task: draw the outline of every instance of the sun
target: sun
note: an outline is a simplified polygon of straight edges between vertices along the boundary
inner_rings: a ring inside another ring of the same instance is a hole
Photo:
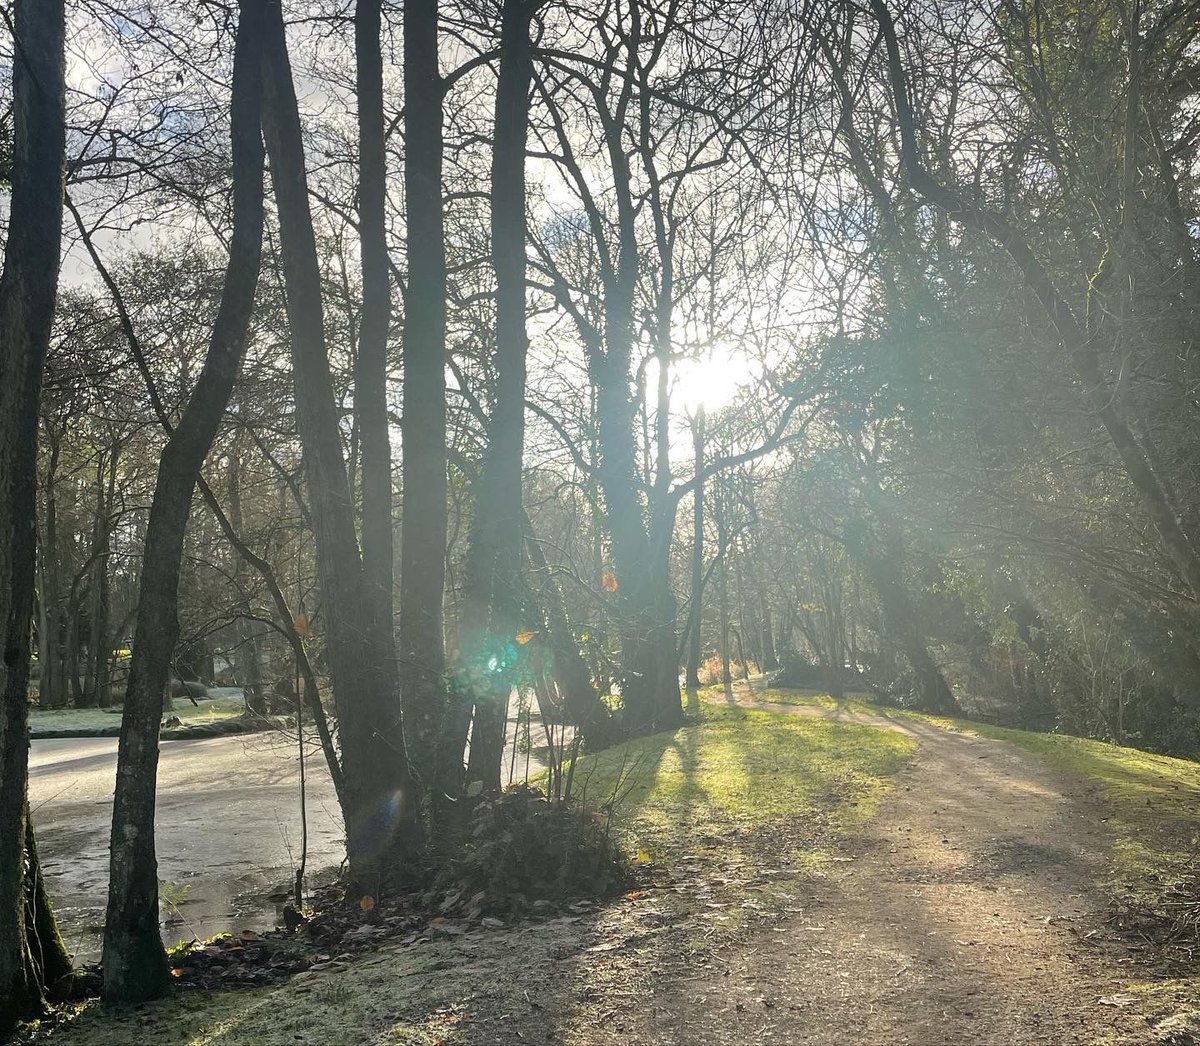
[[[673,414],[685,417],[694,415],[701,408],[710,414],[730,404],[736,396],[740,388],[753,382],[755,375],[751,360],[739,349],[731,347],[715,347],[703,355],[675,361],[671,370],[671,401]],[[655,388],[657,381],[657,364],[652,361],[647,371],[647,388]]]

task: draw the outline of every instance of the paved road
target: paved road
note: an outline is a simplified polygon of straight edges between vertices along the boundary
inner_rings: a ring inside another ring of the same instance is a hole
[[[290,889],[299,855],[298,767],[295,742],[276,732],[255,735],[161,743],[156,826],[159,878],[172,885],[163,890],[164,903],[164,940],[169,944],[232,929],[273,927],[282,913],[268,895]],[[117,747],[116,739],[42,739],[31,742],[30,797],[44,871],[70,949],[82,960],[97,959],[107,893],[108,849]],[[319,750],[314,745],[308,758],[309,872],[320,874],[338,866],[344,857],[344,837],[332,783]],[[540,751],[514,756],[512,749],[517,730],[515,706],[509,723],[504,780],[519,781],[545,767]],[[535,714],[530,734],[535,744],[544,744],[541,722]]]
[[[225,929],[273,927],[279,912],[267,896],[291,881],[299,854],[298,768],[295,744],[276,734],[162,743],[156,823],[159,878],[172,884],[163,895],[177,896],[177,912],[165,911],[164,941],[210,936]],[[43,866],[69,948],[84,960],[97,958],[108,879],[108,847],[117,747],[116,739],[63,739],[31,742],[30,796]],[[343,836],[332,784],[319,751],[308,758],[309,872],[338,865],[344,853]]]

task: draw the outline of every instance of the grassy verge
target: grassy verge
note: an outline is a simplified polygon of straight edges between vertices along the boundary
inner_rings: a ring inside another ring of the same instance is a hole
[[[887,778],[898,770],[913,749],[912,741],[898,734],[866,726],[705,703],[698,724],[637,740],[580,761],[575,773],[575,792],[590,805],[612,809],[615,828],[634,852],[670,859],[685,848],[701,844],[719,828],[752,829],[784,819],[817,823],[834,832],[850,831],[872,813],[887,787]]]
[[[29,718],[31,730],[84,730],[120,726],[120,710],[91,708],[79,709],[68,708],[64,709],[31,709]],[[184,724],[195,725],[229,718],[242,714],[245,705],[241,698],[221,697],[210,700],[201,700],[198,707],[185,698],[174,698],[173,707],[165,712],[165,716],[177,716]]]
[[[545,997],[547,983],[592,983],[591,965],[639,953],[649,969],[660,969],[690,949],[697,951],[771,906],[791,903],[788,876],[805,875],[813,860],[869,818],[914,746],[899,733],[851,723],[705,704],[696,723],[578,760],[574,786],[605,816],[633,857],[649,867],[651,889],[635,893],[590,918],[569,917],[434,940],[406,947],[392,941],[371,954],[300,975],[273,989],[186,993],[131,1012],[114,1012],[92,1003],[71,1024],[56,1031],[52,1040],[73,1046],[185,1043],[202,1046],[248,1043],[275,1046],[303,1041],[338,1046],[368,1042],[419,1045],[460,1042],[471,1019],[498,1021],[528,1005],[523,999]],[[648,918],[688,931],[668,940],[645,930]],[[472,1042],[517,1040],[480,1038],[477,1027]],[[535,1019],[545,1030],[547,1018],[540,1009]]]

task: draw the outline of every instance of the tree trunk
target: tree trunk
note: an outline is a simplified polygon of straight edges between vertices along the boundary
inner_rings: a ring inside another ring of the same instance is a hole
[[[384,874],[396,870],[396,858],[421,846],[418,793],[409,770],[394,679],[395,648],[390,635],[371,625],[371,612],[362,599],[365,581],[358,545],[324,331],[321,276],[309,203],[302,136],[281,11],[270,7],[265,55],[267,75],[264,128],[279,219],[281,264],[292,353],[297,424],[302,445],[320,586],[327,624],[326,651],[337,713],[343,772],[343,810],[351,875],[366,892],[375,891]]]
[[[925,711],[937,713],[954,713],[958,711],[957,702],[936,663],[929,653],[921,628],[916,607],[905,586],[902,576],[903,554],[898,536],[892,534],[884,543],[884,554],[879,555],[866,547],[864,534],[847,532],[846,546],[852,557],[860,564],[879,597],[885,631],[890,639],[900,647],[914,674],[917,686],[917,705]]]
[[[93,706],[106,707],[110,702],[110,656],[111,652],[110,619],[111,608],[109,563],[113,528],[112,521],[118,465],[121,447],[115,441],[106,460],[107,479],[102,475],[97,477],[100,487],[97,506],[98,520],[98,532],[93,553],[94,557],[92,591],[93,603],[88,645],[89,668],[88,699]]]
[[[0,282],[0,498],[0,626],[3,630],[0,687],[3,703],[0,715],[0,1035],[5,1035],[19,1019],[37,1015],[43,1008],[50,962],[63,958],[52,944],[39,965],[30,946],[32,932],[25,900],[36,865],[27,804],[28,738],[28,687],[36,560],[36,491],[38,412],[45,358],[54,316],[60,255],[65,127],[64,76],[64,9],[62,0],[16,0],[13,14],[15,42],[12,75],[13,154],[8,233]],[[53,925],[53,915],[45,903],[42,926]]]
[[[466,692],[476,706],[471,758],[487,790],[499,790],[508,702],[525,650],[514,638],[521,629],[522,601],[521,555],[523,524],[522,494],[527,337],[526,326],[526,205],[525,164],[532,62],[529,32],[532,7],[527,0],[504,0],[502,11],[501,54],[495,107],[491,181],[491,245],[496,284],[495,304],[496,334],[495,368],[497,383],[493,408],[486,424],[486,451],[477,483],[463,591],[464,606],[459,637],[459,700]],[[498,659],[494,669],[488,669],[492,658]]]
[[[390,272],[386,238],[386,178],[381,41],[381,0],[360,0],[355,9],[355,46],[359,149],[359,232],[363,281],[358,348],[354,377],[354,406],[361,470],[363,595],[364,611],[375,649],[395,652],[392,459],[387,394],[389,369],[388,347],[392,316]],[[389,705],[399,704],[398,678],[393,654],[381,665]]]
[[[404,181],[407,223],[408,282],[405,293],[402,438],[403,444],[400,621],[400,657],[405,734],[422,778],[432,781],[437,773],[435,751],[445,708],[445,649],[443,623],[447,521],[446,424],[445,375],[446,269],[442,187],[444,86],[438,68],[438,0],[407,0],[404,13],[405,103],[404,116],[406,157]]]
[[[249,586],[249,571],[245,556],[240,556],[236,579],[239,596],[237,627],[238,643],[234,658],[237,684],[242,688],[246,707],[261,714],[266,712],[262,689],[261,664],[257,626],[250,616],[250,606],[245,594]],[[227,474],[227,492],[229,503],[229,521],[232,528],[240,534],[244,525],[241,494],[241,440],[237,439],[229,456]]]
[[[780,667],[775,647],[772,617],[769,603],[764,592],[760,594],[760,612],[762,660],[761,668],[765,672],[774,671]]]
[[[556,685],[570,720],[579,731],[588,750],[597,751],[618,742],[624,736],[592,683],[589,669],[580,652],[569,622],[561,592],[526,516],[526,547],[533,571],[543,579],[533,597],[542,610],[552,655]]]
[[[52,438],[52,448],[44,482],[44,531],[40,551],[40,567],[41,585],[39,641],[39,704],[46,708],[64,708],[68,702],[66,666],[63,655],[64,624],[60,581],[57,515],[56,477],[61,447],[60,434],[56,432]]]
[[[691,554],[691,583],[688,628],[689,632],[689,643],[686,670],[686,685],[690,688],[700,687],[699,670],[702,648],[703,591],[704,575],[704,482],[698,482],[693,497],[693,538]],[[702,405],[697,411],[692,423],[693,449],[695,476],[703,477],[705,453],[705,413]]]
[[[614,565],[623,673],[621,683],[626,727],[635,736],[676,726],[682,719],[677,667],[677,652],[669,574],[664,579],[664,569],[669,568],[669,548],[659,532],[665,520],[658,520],[653,544],[638,491],[635,433],[636,405],[628,394],[628,345],[621,349],[621,334],[612,330],[608,335],[608,352],[592,356],[593,380],[596,384],[601,454],[600,483],[604,497]],[[610,328],[621,324],[619,306],[608,309]]]
[[[104,995],[110,1001],[135,1002],[163,995],[171,983],[159,929],[157,865],[154,842],[154,816],[159,724],[173,650],[178,637],[178,588],[185,533],[198,474],[210,449],[234,385],[245,348],[261,264],[263,221],[262,72],[263,0],[243,0],[236,42],[231,103],[233,228],[221,299],[203,369],[177,426],[162,453],[146,534],[134,642],[119,745],[111,843],[109,896],[103,944]]]

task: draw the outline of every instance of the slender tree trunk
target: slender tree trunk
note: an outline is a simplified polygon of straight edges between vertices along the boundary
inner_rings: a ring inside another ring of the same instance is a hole
[[[355,43],[359,149],[359,230],[363,286],[354,391],[355,420],[361,466],[364,608],[377,650],[395,651],[393,619],[394,575],[392,460],[387,394],[389,372],[388,347],[392,315],[391,286],[386,235],[386,199],[387,175],[385,154],[381,41],[381,0],[360,0],[355,9]],[[399,703],[398,678],[393,654],[386,661],[384,686],[390,689],[389,704]]]
[[[721,667],[721,681],[727,698],[732,698],[732,685],[730,643],[730,634],[731,630],[728,599],[728,548],[724,548],[721,554],[721,560],[718,577],[719,643]]]
[[[46,708],[64,708],[68,702],[66,668],[63,655],[64,618],[62,605],[59,563],[56,484],[61,448],[61,432],[56,429],[50,439],[51,450],[43,485],[43,537],[39,551],[40,578],[39,623],[39,704]]]
[[[405,196],[407,224],[408,283],[405,292],[402,439],[403,444],[400,621],[400,658],[405,734],[422,778],[432,781],[436,774],[435,750],[445,708],[445,648],[443,624],[447,522],[447,476],[445,374],[446,270],[442,183],[444,85],[438,69],[438,0],[407,0],[404,15],[405,97]]]
[[[261,713],[265,711],[262,699],[261,663],[257,625],[250,617],[250,607],[245,594],[249,586],[249,572],[246,557],[240,556],[236,578],[239,595],[237,626],[238,642],[235,658],[237,684],[242,687],[246,707]],[[241,493],[241,440],[237,439],[229,456],[227,472],[228,517],[231,527],[240,534],[244,527]]]
[[[471,756],[486,790],[499,790],[508,703],[523,650],[514,640],[521,627],[522,599],[521,557],[523,522],[522,495],[527,338],[526,325],[526,206],[525,163],[532,64],[529,0],[504,0],[502,11],[501,54],[494,118],[494,141],[491,172],[491,226],[492,260],[496,281],[496,394],[486,428],[486,452],[477,482],[463,593],[464,604],[459,641],[459,690],[469,692],[476,708]],[[496,668],[488,671],[491,658],[497,658]]]
[[[203,370],[161,457],[145,542],[134,643],[119,744],[110,857],[110,885],[103,946],[104,994],[111,1001],[135,1002],[163,995],[171,981],[159,929],[157,865],[154,842],[154,816],[159,724],[172,653],[178,637],[178,588],[185,533],[198,474],[213,442],[242,362],[260,269],[263,226],[262,58],[264,0],[243,0],[237,36],[231,101],[232,139],[233,229],[221,298]]]
[[[703,590],[704,576],[704,483],[698,482],[693,498],[693,538],[691,554],[691,599],[689,609],[689,644],[686,671],[686,683],[689,688],[700,687],[699,670],[702,648]],[[697,411],[692,423],[693,449],[695,476],[703,477],[705,456],[705,413],[702,405]]]
[[[94,482],[94,513],[89,554],[90,563],[88,570],[90,581],[86,611],[87,624],[86,655],[82,670],[82,682],[81,697],[75,701],[77,706],[96,707],[100,702],[100,692],[98,686],[98,649],[103,646],[103,635],[107,630],[102,609],[107,599],[107,550],[108,538],[107,481],[110,450],[99,453]]]
[[[109,559],[111,554],[116,483],[121,450],[120,444],[114,441],[107,460],[107,479],[101,509],[101,531],[96,553],[93,584],[94,602],[89,643],[89,658],[91,669],[91,701],[95,706],[106,707],[111,703],[111,643],[110,622],[111,608]]]
[[[326,622],[326,650],[337,713],[343,779],[342,798],[351,875],[366,892],[375,891],[384,875],[397,870],[397,859],[421,847],[419,799],[408,763],[394,679],[395,648],[388,633],[372,625],[372,614],[362,598],[365,581],[358,545],[324,330],[321,276],[309,203],[302,135],[281,10],[270,7],[265,55],[267,75],[264,127],[279,221],[281,259],[291,342],[297,422],[302,444],[319,578]]]
[[[776,653],[771,610],[765,593],[760,593],[761,643],[763,657],[762,670],[766,672],[774,671],[779,668],[779,661]]]
[[[16,0],[13,13],[15,44],[12,64],[13,159],[8,229],[0,287],[0,625],[4,655],[0,659],[0,935],[0,1037],[6,1034],[18,1020],[40,1013],[49,977],[64,957],[56,933],[39,961],[31,947],[31,934],[39,930],[37,918],[31,928],[26,903],[31,874],[37,896],[36,855],[27,807],[28,735],[28,687],[36,560],[36,491],[38,411],[44,366],[55,309],[60,254],[65,133],[64,68],[64,9],[62,0]],[[54,924],[47,902],[43,906],[44,929]]]

